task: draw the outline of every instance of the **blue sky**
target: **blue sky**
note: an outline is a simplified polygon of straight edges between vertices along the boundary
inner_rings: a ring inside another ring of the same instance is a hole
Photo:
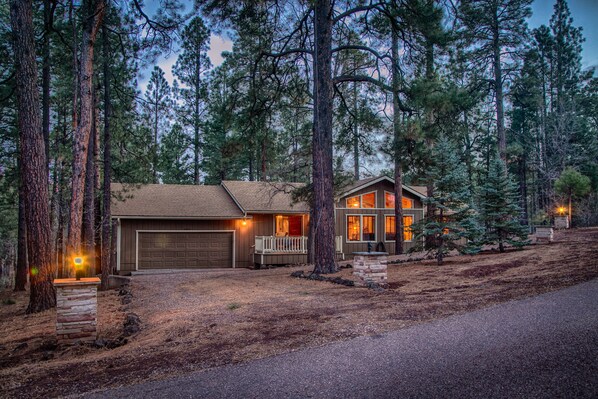
[[[581,26],[583,29],[583,35],[586,40],[583,44],[582,64],[584,68],[592,67],[598,67],[598,0],[569,0],[568,4],[572,14],[574,26]],[[532,5],[533,14],[528,22],[530,28],[536,28],[544,24],[548,25],[552,14],[555,0],[535,0]],[[230,51],[232,47],[232,42],[212,34],[210,42],[211,48],[208,54],[214,66],[219,65],[222,61],[220,54],[224,51]],[[165,72],[166,77],[169,82],[172,82],[173,78],[171,69],[176,61],[176,54],[172,53],[169,57],[158,60],[158,64]],[[139,80],[139,87],[144,90],[149,76],[146,72]],[[150,10],[155,8],[158,3],[158,0],[149,0],[147,3]]]

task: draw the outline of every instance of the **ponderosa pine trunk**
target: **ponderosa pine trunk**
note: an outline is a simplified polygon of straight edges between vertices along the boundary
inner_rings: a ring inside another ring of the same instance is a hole
[[[111,111],[112,113],[110,86],[111,71],[109,63],[110,55],[109,40],[105,25],[102,30],[103,40],[103,47],[104,93],[104,141],[103,164],[104,168],[103,185],[103,205],[102,222],[101,245],[101,289],[104,290],[108,289],[108,285],[109,275],[111,271],[111,233],[112,229],[111,212],[111,127]]]
[[[14,291],[25,291],[27,282],[28,274],[27,249],[26,221],[25,214],[24,192],[22,183],[20,181],[19,186],[18,223],[17,250],[17,258]]]
[[[92,277],[95,267],[94,261],[95,259],[94,255],[95,233],[94,229],[95,213],[95,195],[94,154],[96,130],[95,125],[95,116],[92,114],[92,130],[89,137],[89,143],[87,149],[87,156],[83,206],[82,235],[83,253],[86,259],[87,275]],[[93,92],[91,97],[94,97]]]
[[[399,92],[400,88],[399,64],[398,60],[399,54],[399,42],[398,33],[394,27],[392,28],[392,59],[393,65],[392,72],[393,106],[394,160],[394,168],[395,222],[395,254],[402,254],[404,250],[403,219],[402,194],[402,169],[401,148],[402,142],[400,120]]]
[[[311,221],[314,225],[314,273],[331,273],[336,271],[334,219],[332,149],[332,114],[333,110],[331,65],[332,53],[332,22],[333,14],[330,0],[324,0],[315,2],[314,33],[315,50],[314,55],[314,127],[312,144],[313,160],[313,220]]]
[[[38,89],[38,80],[31,0],[11,0],[10,8],[16,75],[16,86],[19,136],[20,140],[21,177],[23,185],[27,238],[28,258],[30,266],[30,301],[26,313],[42,312],[56,305],[55,291],[53,286],[54,272],[52,257],[51,231],[48,198],[48,189],[46,169],[46,156],[40,111],[41,106]]]
[[[79,254],[81,250],[81,233],[83,213],[84,193],[87,166],[88,148],[92,127],[92,117],[94,105],[92,96],[93,82],[93,69],[94,49],[97,33],[104,14],[105,4],[103,0],[84,0],[82,8],[84,13],[83,34],[82,38],[79,74],[79,82],[81,102],[79,121],[74,137],[73,157],[72,194],[70,206],[69,223],[67,243],[67,263],[70,258]]]
[[[502,160],[506,162],[506,136],[504,122],[504,104],[503,83],[501,59],[500,30],[498,15],[499,10],[495,8],[493,32],[493,49],[494,85],[496,100],[496,108],[497,128],[498,144],[499,154]]]
[[[51,11],[50,0],[43,0],[44,18],[44,28],[42,44],[42,127],[45,146],[46,168],[49,169],[49,161],[50,157],[49,153],[50,143],[50,61],[50,15]]]

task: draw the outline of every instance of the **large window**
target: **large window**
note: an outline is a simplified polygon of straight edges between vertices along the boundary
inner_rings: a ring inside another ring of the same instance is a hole
[[[347,208],[376,208],[376,193],[374,192],[347,198],[346,203]]]
[[[395,216],[385,216],[385,241],[395,241],[396,235]],[[404,241],[413,241],[413,233],[411,227],[413,224],[413,216],[403,216],[403,231]]]
[[[395,197],[394,193],[386,192],[385,193],[385,208],[390,208],[394,209],[395,205]],[[402,199],[402,208],[405,209],[410,209],[414,207],[414,203],[412,199],[407,198],[403,196]]]
[[[302,215],[275,215],[275,236],[302,236]]]
[[[347,217],[347,241],[353,241],[357,242],[362,241],[376,241],[376,220],[375,216],[361,215],[351,215]]]

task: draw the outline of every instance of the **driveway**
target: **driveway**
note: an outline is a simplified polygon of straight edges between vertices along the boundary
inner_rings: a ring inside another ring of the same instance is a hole
[[[515,301],[385,334],[360,338],[230,366],[216,368],[170,380],[147,383],[97,393],[86,396],[92,398],[150,398],[157,397],[180,398],[306,398],[448,398],[542,398],[553,397],[598,398],[598,279],[563,290]]]

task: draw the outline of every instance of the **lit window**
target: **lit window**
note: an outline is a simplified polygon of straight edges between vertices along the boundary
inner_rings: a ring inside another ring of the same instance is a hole
[[[366,194],[365,194],[361,196],[362,198],[362,207],[365,208],[375,208],[376,206],[376,196],[374,192]]]
[[[376,241],[376,229],[375,216],[359,215],[354,215],[352,216],[347,216],[347,241]]]
[[[275,215],[275,236],[302,236],[302,215]]]
[[[363,228],[362,241],[376,241],[375,222],[375,217],[373,216],[362,216],[363,224]]]
[[[348,241],[360,241],[360,230],[361,232],[360,223],[360,217],[358,216],[348,216],[347,219],[347,237]]]
[[[385,241],[394,241],[396,238],[395,216],[385,216]],[[403,216],[403,233],[404,241],[413,241],[413,233],[411,227],[413,224],[413,216]]]
[[[346,203],[348,208],[360,208],[361,205],[360,196],[354,196],[356,197],[351,197],[347,199]]]
[[[387,192],[385,192],[385,208],[393,208],[394,210],[395,204],[395,195],[391,193]]]
[[[389,208],[394,209],[395,205],[395,197],[394,193],[385,192],[385,208]],[[402,200],[402,208],[405,209],[411,209],[414,207],[414,203],[412,199],[404,197],[403,195]]]

